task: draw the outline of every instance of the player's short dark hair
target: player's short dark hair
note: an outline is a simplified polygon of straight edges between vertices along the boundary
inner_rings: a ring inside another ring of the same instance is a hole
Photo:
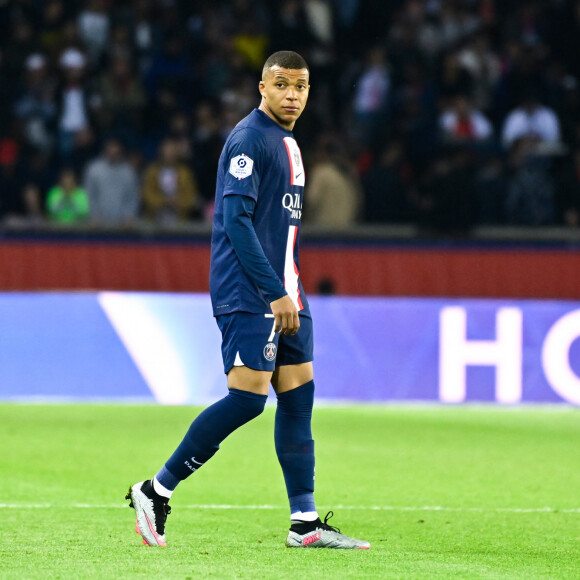
[[[293,51],[278,51],[269,56],[264,65],[262,73],[262,77],[266,74],[267,70],[274,66],[278,66],[285,69],[296,70],[306,69],[310,72],[308,65],[303,57],[299,54]]]

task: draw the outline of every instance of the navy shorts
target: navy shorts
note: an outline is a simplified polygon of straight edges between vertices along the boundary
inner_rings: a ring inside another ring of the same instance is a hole
[[[283,335],[274,332],[275,319],[272,314],[263,315],[244,312],[236,312],[215,317],[222,336],[222,355],[225,374],[234,366],[246,366],[255,370],[273,372],[277,366],[301,364],[313,361],[313,333],[312,320],[309,315],[299,314],[300,322],[299,331],[294,335]]]

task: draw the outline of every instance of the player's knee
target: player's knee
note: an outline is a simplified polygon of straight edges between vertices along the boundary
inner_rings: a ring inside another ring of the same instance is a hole
[[[314,381],[310,381],[295,389],[278,394],[278,409],[286,414],[301,415],[311,415],[313,407],[314,397]]]
[[[260,415],[264,410],[267,399],[267,395],[263,395],[247,391],[243,391],[238,389],[230,388],[228,397],[229,396],[232,401],[239,409],[241,414],[248,420],[252,419]]]

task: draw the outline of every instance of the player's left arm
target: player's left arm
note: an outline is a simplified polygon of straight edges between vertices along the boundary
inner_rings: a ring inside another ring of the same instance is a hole
[[[260,290],[271,306],[276,322],[276,330],[284,334],[296,334],[300,325],[298,313],[296,307],[286,291],[280,279],[269,262],[257,237],[252,220],[256,203],[252,198],[242,195],[226,195],[224,199],[224,227],[239,260],[247,274]]]

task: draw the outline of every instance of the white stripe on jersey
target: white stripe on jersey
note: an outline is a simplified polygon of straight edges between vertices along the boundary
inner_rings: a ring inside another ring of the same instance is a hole
[[[299,312],[304,308],[300,297],[300,293],[298,283],[298,278],[299,274],[294,261],[294,248],[298,229],[297,226],[291,225],[289,229],[286,249],[284,271],[284,285],[288,294],[293,301]]]
[[[292,137],[285,137],[284,139],[290,163],[291,179],[290,184],[304,187],[305,183],[305,173],[301,153],[297,143]]]

